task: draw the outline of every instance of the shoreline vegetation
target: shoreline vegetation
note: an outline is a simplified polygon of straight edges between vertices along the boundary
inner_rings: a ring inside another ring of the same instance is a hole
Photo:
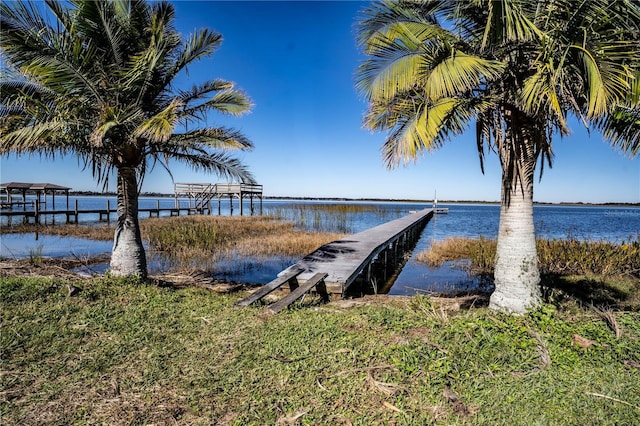
[[[587,305],[605,306],[618,309],[640,311],[640,236],[618,244],[604,241],[584,241],[572,239],[537,239],[536,243],[541,277],[541,282],[547,301],[557,298],[575,298]],[[496,240],[483,238],[466,238],[454,237],[439,241],[434,241],[429,248],[416,255],[416,261],[432,267],[442,266],[447,261],[458,267],[466,270],[471,274],[492,278],[496,247]]]
[[[526,315],[512,316],[490,311],[486,294],[451,298],[379,295],[325,303],[311,295],[279,315],[269,315],[262,305],[240,309],[235,306],[253,287],[211,279],[193,264],[198,257],[267,256],[277,252],[298,256],[342,235],[303,231],[276,217],[183,216],[141,219],[142,236],[185,262],[184,269],[151,278],[148,282],[111,277],[83,277],[69,271],[91,259],[44,259],[35,254],[28,259],[0,262],[0,303],[3,314],[3,331],[0,335],[3,358],[1,416],[5,425],[36,424],[219,424],[223,425],[302,424],[528,424],[533,417],[543,424],[632,424],[640,414],[640,293],[637,239],[617,247],[588,242],[547,243],[541,256],[554,264],[557,270],[543,265],[544,306]],[[435,262],[456,262],[478,274],[489,274],[494,240],[445,241],[433,245]],[[113,229],[106,224],[88,225],[18,226],[11,231],[51,233],[111,240]],[[611,265],[603,271],[579,271],[574,266],[598,264]]]
[[[145,218],[140,220],[141,237],[148,242],[151,250],[169,256],[174,267],[182,269],[202,269],[202,265],[245,256],[260,258],[271,256],[297,257],[306,255],[322,245],[343,237],[343,233],[306,231],[296,228],[294,223],[280,220],[269,216],[217,216],[192,215],[175,217]],[[113,240],[113,224],[102,223],[92,224],[66,224],[46,225],[24,224],[7,227],[3,227],[0,233],[38,233],[65,237],[72,236],[104,241]]]
[[[294,260],[310,253],[322,245],[344,237],[349,227],[346,217],[351,213],[375,211],[375,207],[368,205],[337,205],[329,204],[307,205],[301,204],[296,208],[271,210],[272,216],[212,216],[199,215],[140,219],[142,239],[147,242],[150,250],[169,267],[166,273],[188,275],[193,272],[211,274],[222,261],[233,264],[244,258],[254,259],[258,263],[276,257]],[[572,239],[538,239],[537,246],[542,285],[549,298],[553,292],[582,298],[585,303],[602,304],[628,310],[640,311],[640,237],[630,237],[627,241],[616,243],[601,241],[584,241]],[[449,238],[442,241],[433,241],[428,249],[416,255],[416,261],[432,268],[440,267],[447,261],[451,266],[491,281],[496,250],[496,240],[483,238]],[[83,225],[68,224],[46,225],[27,224],[1,228],[0,233],[36,233],[63,236],[72,236],[107,241],[113,238],[113,224],[100,223]],[[38,252],[30,256],[32,264],[39,259]],[[326,232],[321,229],[340,229],[344,232]],[[94,264],[94,260],[86,259],[87,264]]]

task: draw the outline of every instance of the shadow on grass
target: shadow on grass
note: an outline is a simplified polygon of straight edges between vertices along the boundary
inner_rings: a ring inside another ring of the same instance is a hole
[[[544,274],[542,280],[543,294],[546,302],[560,304],[573,300],[585,305],[601,306],[634,311],[640,310],[640,283],[633,277],[622,276],[618,277],[608,277],[576,275]]]

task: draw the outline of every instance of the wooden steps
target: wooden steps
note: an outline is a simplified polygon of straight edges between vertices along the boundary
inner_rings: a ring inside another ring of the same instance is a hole
[[[241,307],[250,305],[260,300],[284,284],[289,283],[290,288],[292,291],[298,286],[296,277],[305,270],[299,268],[293,268],[286,273],[259,288],[259,289],[247,297],[238,302],[237,306]]]
[[[269,311],[273,313],[277,313],[287,307],[300,298],[314,287],[316,287],[319,294],[327,301],[328,297],[324,283],[324,278],[329,274],[325,273],[317,273],[308,280],[302,285],[298,287],[282,299],[268,307]]]
[[[325,273],[317,273],[301,285],[298,285],[296,277],[305,270],[298,268],[294,268],[266,284],[250,295],[237,303],[236,306],[241,307],[247,306],[257,302],[278,288],[287,283],[289,283],[290,293],[280,300],[269,306],[268,310],[273,313],[277,313],[289,306],[308,292],[315,287],[317,291],[325,301],[328,301],[329,297],[324,284],[324,279],[328,275]]]

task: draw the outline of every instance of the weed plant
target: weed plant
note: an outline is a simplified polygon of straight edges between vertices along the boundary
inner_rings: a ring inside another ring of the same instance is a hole
[[[397,217],[400,213],[400,209],[387,209],[371,204],[325,203],[294,203],[279,207],[271,207],[266,210],[266,215],[295,223],[302,229],[319,232],[355,233],[353,226],[357,216],[364,214],[371,214],[381,221],[390,220],[390,216]]]
[[[322,245],[341,237],[341,234],[311,232],[296,230],[294,224],[269,217],[260,216],[252,217],[194,216],[183,216],[176,218],[160,218],[148,219],[141,222],[142,233],[153,248],[166,254],[186,267],[196,264],[208,263],[241,257],[263,258],[276,256],[293,257],[306,255]]]
[[[40,244],[34,248],[29,250],[29,263],[32,265],[38,265],[42,264],[43,258],[43,245]]]
[[[507,316],[481,307],[454,312],[426,297],[394,298],[386,304],[362,305],[346,309],[338,303],[320,307],[308,300],[278,315],[266,315],[264,307],[236,308],[234,304],[247,294],[218,294],[198,288],[177,289],[108,278],[85,281],[76,295],[69,297],[63,281],[47,278],[0,278],[2,373],[2,397],[0,411],[3,425],[105,424],[334,425],[531,425],[635,425],[640,415],[640,313],[583,309],[570,300],[558,306],[547,305],[525,316]]]
[[[640,278],[640,238],[635,238],[620,244],[604,241],[582,241],[574,239],[538,239],[536,243],[539,266],[543,274],[588,274],[609,276],[620,275],[627,275]],[[434,241],[429,249],[418,254],[417,260],[433,267],[442,265],[446,261],[469,259],[471,263],[472,272],[492,275],[496,250],[496,241],[483,238],[474,239],[466,238],[450,238],[442,241]]]
[[[568,299],[579,300],[588,305],[605,306],[614,306],[620,309],[640,311],[640,239],[636,238],[619,244],[604,241],[552,240],[540,239],[536,242],[543,292],[547,301],[558,301]],[[496,245],[496,240],[483,239],[452,238],[442,241],[434,241],[430,248],[418,254],[416,258],[431,267],[437,267],[447,261],[469,260],[458,263],[464,268],[468,268],[470,273],[491,277],[493,273]]]
[[[322,245],[343,237],[343,234],[300,230],[293,223],[267,216],[244,216],[240,217],[195,215],[191,216],[153,218],[141,219],[140,224],[142,238],[149,243],[150,251],[168,258],[167,263],[176,268],[196,268],[201,269],[209,267],[215,262],[244,257],[250,257],[258,260],[273,257],[294,258],[304,256]],[[63,224],[54,226],[43,226],[31,225],[19,227],[13,227],[11,231],[32,232],[64,236],[74,236],[107,241],[113,239],[113,228],[106,224],[88,226],[84,225]]]

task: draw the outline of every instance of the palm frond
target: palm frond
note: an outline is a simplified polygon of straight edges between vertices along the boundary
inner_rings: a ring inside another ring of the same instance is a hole
[[[424,151],[432,151],[440,147],[441,140],[438,136],[447,118],[455,107],[457,100],[450,98],[443,98],[429,105],[403,105],[407,108],[417,110],[410,115],[405,111],[398,115],[398,119],[395,123],[394,129],[389,135],[382,148],[384,160],[388,167],[394,167],[404,162],[405,164],[415,159]]]
[[[521,100],[524,110],[529,112],[533,115],[546,114],[552,115],[556,117],[560,123],[560,129],[562,133],[568,134],[569,130],[566,123],[565,108],[561,103],[558,94],[562,92],[560,82],[556,80],[562,79],[553,68],[551,64],[542,64],[536,72],[536,73],[525,80],[521,92]]]
[[[162,150],[155,151],[152,157],[158,161],[167,163],[170,159],[182,163],[191,167],[194,171],[212,173],[217,175],[226,179],[238,181],[244,183],[255,184],[256,180],[246,166],[241,163],[238,159],[231,157],[223,153],[210,153],[206,151],[196,151],[189,149],[185,149],[178,145],[165,145]]]
[[[526,10],[527,3],[520,0],[502,0],[497,2],[489,1],[485,2],[491,5],[491,12],[490,19],[487,19],[487,26],[490,28],[485,31],[485,35],[493,34],[492,37],[485,37],[482,42],[481,49],[484,49],[488,43],[497,44],[508,42],[527,42],[543,36],[543,33],[527,15]]]
[[[213,110],[219,112],[238,116],[249,111],[252,106],[250,98],[242,91],[234,89],[228,89],[219,92],[214,95],[207,101],[201,104],[191,108],[185,108],[184,112],[187,114],[192,115],[193,113],[208,110]]]
[[[456,37],[441,27],[431,22],[419,21],[403,21],[391,23],[378,31],[372,34],[364,46],[364,53],[375,56],[380,54],[386,50],[395,43],[410,51],[420,50],[423,45],[428,43],[434,39],[439,39],[441,43],[444,42],[455,43]]]
[[[388,55],[384,57],[375,57],[362,63],[357,70],[356,88],[369,100],[380,98],[390,99],[398,93],[410,90],[424,80],[424,73],[429,67],[429,58],[419,53],[399,48],[395,50],[390,50]]]
[[[5,132],[0,136],[0,154],[4,155],[12,152],[19,153],[50,152],[62,148],[63,145],[56,143],[56,139],[63,133],[67,125],[64,121],[48,121],[41,123],[36,123],[18,128],[11,131]]]
[[[168,107],[151,117],[140,123],[133,133],[134,137],[143,139],[151,144],[161,144],[167,141],[173,135],[175,127],[178,123],[179,111],[182,106],[181,101],[177,99],[168,106]]]
[[[637,157],[640,153],[640,71],[636,71],[634,77],[630,79],[630,89],[624,101],[619,104],[615,111],[603,118],[596,121],[596,127],[602,131],[605,138],[609,140],[613,147],[632,158]]]
[[[223,127],[216,128],[200,129],[185,133],[174,133],[170,139],[170,143],[188,146],[196,146],[203,145],[214,149],[227,150],[249,150],[253,148],[252,142],[244,135],[240,132],[236,130]]]
[[[199,85],[195,85],[188,91],[178,90],[178,94],[182,101],[185,105],[195,101],[201,100],[213,92],[217,92],[223,90],[228,90],[233,88],[234,84],[225,80],[219,79],[207,81]]]
[[[640,155],[640,106],[632,109],[624,108],[620,108],[608,116],[599,124],[599,128],[603,131],[604,136],[610,141],[613,146],[632,158]]]
[[[470,55],[454,50],[447,58],[437,64],[431,71],[424,87],[428,97],[435,100],[444,97],[448,97],[467,92],[478,88],[487,81],[497,79],[506,68],[506,64],[496,61]]]
[[[617,72],[605,63],[598,63],[597,59],[587,50],[579,46],[571,46],[579,51],[578,56],[582,59],[587,99],[587,109],[586,114],[588,119],[603,115],[609,112],[612,104],[614,104],[622,97],[628,88],[627,81],[629,74],[623,67],[619,68]]]
[[[358,20],[357,33],[357,40],[359,45],[364,48],[379,35],[386,35],[391,36],[397,28],[397,24],[410,26],[415,24],[419,26],[423,24],[436,24],[436,15],[446,15],[450,8],[451,2],[435,0],[426,0],[421,2],[400,0],[401,1],[380,1],[374,2],[361,12],[361,16]],[[415,34],[421,33],[419,27],[413,27],[411,31]],[[421,29],[427,29],[426,25]]]
[[[175,64],[173,72],[174,75],[181,71],[190,64],[197,60],[212,54],[221,44],[223,40],[222,35],[210,29],[202,29],[192,35],[184,44],[182,51]]]

